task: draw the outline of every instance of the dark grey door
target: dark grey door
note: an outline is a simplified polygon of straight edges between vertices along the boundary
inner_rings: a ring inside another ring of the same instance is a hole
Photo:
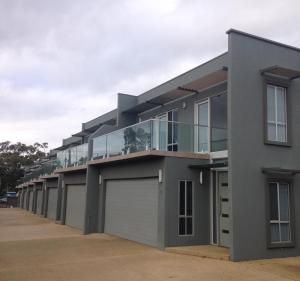
[[[49,188],[48,191],[48,200],[47,213],[47,217],[51,219],[56,220],[57,210],[58,191],[58,189],[56,188]]]
[[[228,188],[228,173],[226,172],[218,172],[218,182],[219,204],[219,242],[220,246],[229,247],[230,245],[230,222],[231,222],[229,213],[230,209],[229,195]]]
[[[84,185],[68,185],[67,188],[67,194],[66,213],[66,217],[65,224],[82,230],[84,229],[85,217],[86,194],[86,186]]]
[[[158,245],[158,179],[131,179],[129,180],[115,180],[107,181],[106,188],[105,217],[105,232],[111,234],[127,239],[154,246]]]
[[[36,209],[36,213],[38,214],[42,214],[42,205],[43,195],[43,191],[41,190],[37,190],[37,196]]]

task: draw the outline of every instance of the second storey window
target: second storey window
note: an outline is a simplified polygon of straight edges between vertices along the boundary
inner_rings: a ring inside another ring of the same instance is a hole
[[[281,87],[268,84],[267,87],[267,140],[273,142],[280,142],[284,143],[287,142],[287,117],[286,94],[286,88]]]

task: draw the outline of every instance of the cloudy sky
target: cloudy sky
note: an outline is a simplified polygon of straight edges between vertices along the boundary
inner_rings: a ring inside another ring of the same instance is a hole
[[[53,148],[61,144],[61,140],[81,130],[81,123],[98,116],[116,107],[116,96],[118,92],[137,95],[227,50],[227,38],[225,31],[231,27],[288,44],[300,47],[300,0],[279,1],[275,0],[220,1],[184,0],[6,0],[0,0],[0,141],[19,141],[27,143],[40,142],[49,142],[49,146]]]

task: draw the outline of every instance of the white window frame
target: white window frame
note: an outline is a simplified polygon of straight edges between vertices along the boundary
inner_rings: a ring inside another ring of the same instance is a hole
[[[267,119],[267,133],[266,131],[267,136],[267,140],[271,142],[287,143],[288,141],[288,136],[287,111],[287,89],[284,87],[268,83],[267,86],[267,94],[266,103],[267,113],[266,117]],[[270,87],[274,88],[275,98],[275,109],[274,107],[275,115],[275,121],[272,121],[268,120],[268,87]],[[280,88],[284,90],[284,110],[285,122],[279,122],[278,119],[278,106],[277,101],[278,103],[277,92],[278,88]],[[278,135],[278,126],[285,126],[285,140],[283,141],[279,140]],[[269,125],[275,125],[275,139],[270,139],[268,132],[269,130]]]
[[[168,148],[170,146],[177,145],[177,152],[178,150],[178,142],[176,143],[168,143],[168,137],[169,131],[168,126],[169,122],[172,122],[172,126],[174,123],[174,121],[170,121],[168,120],[168,116],[169,112],[172,112],[172,115],[174,111],[177,111],[178,114],[178,108],[174,108],[174,109],[169,110],[164,113],[160,114],[156,116],[155,115],[155,119],[159,120],[161,118],[165,117],[166,119],[166,123],[167,127],[166,130],[166,150],[169,151]],[[157,128],[158,131],[156,135],[157,135],[156,140],[157,146],[157,150],[159,150],[159,125]],[[172,139],[173,141],[174,131],[174,127],[172,130]],[[177,120],[176,122],[178,122]],[[173,116],[172,117],[173,119]]]
[[[211,149],[211,99],[212,97],[224,94],[228,95],[226,91],[223,91],[218,93],[217,94],[206,98],[197,102],[195,102],[194,109],[195,130],[194,139],[194,152],[197,153],[209,153],[213,160],[214,159],[223,158],[227,158],[228,156],[228,150],[216,151],[212,152]],[[198,150],[199,142],[198,134],[199,118],[199,110],[198,106],[204,103],[208,103],[208,151],[203,151],[203,152]]]
[[[195,103],[195,108],[194,112],[195,112],[194,117],[196,122],[194,123],[196,124],[195,129],[195,134],[194,145],[195,143],[194,151],[197,153],[209,153],[211,150],[211,129],[210,110],[210,98],[208,98],[206,99]],[[208,150],[206,151],[199,151],[199,135],[198,137],[199,131],[199,105],[207,103],[208,107],[208,127],[207,125],[208,131],[208,139],[207,137],[208,145]]]
[[[271,236],[270,239],[270,243],[273,244],[291,243],[291,222],[290,203],[290,185],[288,182],[270,181],[268,183],[269,193],[270,195],[270,184],[276,184],[277,196],[278,219],[279,220],[271,220],[270,218],[270,230],[272,224],[277,224],[279,227],[279,241],[271,241]],[[279,193],[280,186],[283,182],[285,184],[288,186],[288,208],[289,220],[285,221],[282,221],[281,219],[280,208],[280,191]],[[281,224],[287,224],[289,228],[289,240],[282,240],[281,235]],[[270,204],[269,209],[271,205],[271,201]]]
[[[191,180],[179,180],[178,183],[178,236],[182,237],[185,236],[194,236],[194,204],[194,182]],[[186,234],[187,230],[187,225],[185,222],[185,234],[180,234],[180,218],[184,218],[186,221],[188,217],[192,219],[192,233],[190,234]],[[187,215],[187,182],[191,182],[192,184],[192,215]],[[185,183],[185,214],[183,215],[180,214],[180,183],[183,182]]]

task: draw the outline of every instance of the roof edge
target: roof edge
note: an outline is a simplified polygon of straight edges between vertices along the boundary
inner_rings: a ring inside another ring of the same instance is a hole
[[[211,59],[202,63],[201,64],[194,67],[193,68],[186,71],[156,86],[138,95],[137,94],[137,98],[139,98],[146,95],[150,92],[160,87],[177,79],[185,75],[186,75],[191,72],[195,71],[197,69],[202,67],[219,59],[223,57],[224,56],[228,55],[228,49],[227,51],[222,53]]]
[[[282,43],[272,40],[262,37],[254,35],[249,33],[234,29],[230,29],[225,33],[229,35],[229,34],[234,33],[247,37],[262,41],[275,45],[286,48],[291,49],[295,51],[296,51],[300,52],[300,48],[295,47],[287,44]]]

